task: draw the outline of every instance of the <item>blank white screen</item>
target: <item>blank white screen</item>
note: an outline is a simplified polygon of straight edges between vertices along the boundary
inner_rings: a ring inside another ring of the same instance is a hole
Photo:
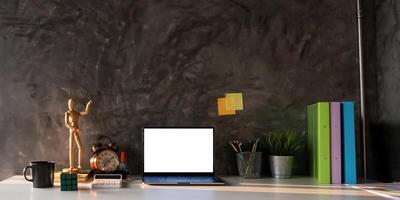
[[[213,128],[144,128],[144,172],[213,172]]]

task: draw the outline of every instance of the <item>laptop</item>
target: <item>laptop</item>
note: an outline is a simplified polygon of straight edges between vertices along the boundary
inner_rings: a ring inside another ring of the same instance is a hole
[[[143,129],[144,160],[143,173],[143,182],[152,185],[224,185],[224,182],[214,175],[214,147],[213,143],[214,137],[214,128],[210,127],[203,127],[199,128],[191,127],[147,127]]]

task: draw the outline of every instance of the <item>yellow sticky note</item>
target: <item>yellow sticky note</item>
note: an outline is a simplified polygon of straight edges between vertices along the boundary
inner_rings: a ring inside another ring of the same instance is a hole
[[[234,115],[236,114],[235,110],[227,110],[226,107],[226,98],[218,98],[217,102],[218,106],[218,115]]]
[[[243,110],[243,94],[241,93],[228,93],[225,95],[226,101],[226,109],[229,110]]]

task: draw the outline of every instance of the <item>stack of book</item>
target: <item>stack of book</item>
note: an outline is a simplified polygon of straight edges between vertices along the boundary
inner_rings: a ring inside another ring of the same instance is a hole
[[[355,131],[355,117],[354,102],[320,102],[307,106],[308,124],[308,149],[310,161],[310,172],[319,184],[339,184],[343,183],[348,184],[354,184],[357,182],[356,169],[356,154]]]

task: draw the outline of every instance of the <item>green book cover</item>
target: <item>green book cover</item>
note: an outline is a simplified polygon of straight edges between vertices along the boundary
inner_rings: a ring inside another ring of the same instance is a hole
[[[330,108],[328,102],[321,102],[307,106],[307,116],[308,142],[309,164],[310,172],[311,176],[315,178],[318,183],[323,184],[331,184],[330,165]]]
[[[309,162],[309,166],[310,174],[312,177],[316,177],[316,171],[315,146],[315,134],[316,114],[316,104],[312,104],[307,106],[307,120],[308,140],[308,148]]]
[[[318,183],[325,184],[331,184],[330,171],[330,161],[331,163],[330,154],[330,107],[328,102],[321,102],[317,103],[316,138],[315,137],[316,147],[316,167],[317,179]]]

